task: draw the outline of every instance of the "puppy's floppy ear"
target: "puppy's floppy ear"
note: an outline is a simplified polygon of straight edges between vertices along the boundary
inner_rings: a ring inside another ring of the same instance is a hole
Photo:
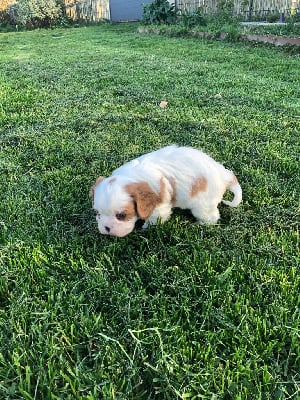
[[[142,182],[131,183],[126,185],[125,189],[131,197],[132,197],[136,204],[136,208],[139,218],[146,220],[150,217],[153,211],[159,202],[159,198],[158,194],[153,191],[150,186],[147,182],[142,181]]]
[[[101,176],[99,177],[98,177],[94,185],[91,187],[89,191],[89,195],[93,202],[94,200],[94,193],[95,187],[105,179],[106,178]]]

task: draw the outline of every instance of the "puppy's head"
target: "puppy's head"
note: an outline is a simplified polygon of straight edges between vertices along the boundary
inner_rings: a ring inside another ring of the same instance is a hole
[[[107,178],[101,177],[97,179],[95,185],[91,188],[90,193],[93,203],[93,207],[96,212],[96,219],[98,224],[98,228],[101,234],[110,235],[120,237],[128,235],[134,228],[136,222],[139,218],[145,220],[149,218],[157,204],[159,199],[158,195],[153,191],[148,183],[143,181],[137,182],[131,182],[121,177],[114,176]]]

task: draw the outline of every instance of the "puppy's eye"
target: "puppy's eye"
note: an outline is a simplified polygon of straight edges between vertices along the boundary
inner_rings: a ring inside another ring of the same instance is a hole
[[[126,214],[123,212],[118,213],[116,214],[116,218],[120,221],[124,221],[126,217]]]

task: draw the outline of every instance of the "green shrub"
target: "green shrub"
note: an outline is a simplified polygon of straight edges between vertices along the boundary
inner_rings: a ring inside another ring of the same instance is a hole
[[[8,12],[5,10],[1,10],[0,13],[0,24],[1,30],[9,30],[10,20]]]
[[[296,12],[298,13],[292,14],[290,15],[287,21],[287,22],[291,24],[298,23],[300,22],[300,12]]]
[[[207,24],[206,20],[201,13],[201,11],[199,7],[197,10],[191,13],[189,12],[182,12],[180,19],[181,24],[186,28],[191,28],[195,26],[202,26]]]
[[[20,25],[29,28],[35,28],[50,27],[60,18],[62,14],[62,10],[61,3],[55,0],[19,0],[14,4],[9,7],[10,22],[15,25]]]
[[[238,26],[236,25],[238,24],[225,24],[222,28],[222,32],[225,33],[226,33],[226,40],[232,42],[236,42],[240,40],[241,36],[241,34]]]
[[[176,23],[178,15],[178,11],[175,5],[170,3],[166,0],[154,0],[153,3],[143,5],[143,13],[142,22],[147,25],[154,24],[172,24]]]
[[[268,15],[266,19],[266,21],[270,23],[274,23],[279,21],[279,13],[272,13]]]
[[[233,31],[239,31],[240,29],[239,20],[236,18],[221,12],[215,15],[208,18],[207,19],[208,29],[210,32],[217,33],[223,32],[227,33]]]

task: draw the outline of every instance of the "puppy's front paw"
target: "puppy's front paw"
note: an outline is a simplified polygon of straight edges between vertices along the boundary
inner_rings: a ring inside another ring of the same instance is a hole
[[[144,229],[148,228],[150,224],[152,227],[153,225],[157,225],[160,221],[161,223],[161,218],[159,215],[158,217],[155,215],[151,215],[153,216],[149,216],[151,217],[145,221],[142,227]]]
[[[156,218],[152,218],[150,217],[147,221],[146,220],[142,226],[142,229],[147,229],[150,225],[152,226],[157,225],[157,223],[161,220],[155,217]]]

